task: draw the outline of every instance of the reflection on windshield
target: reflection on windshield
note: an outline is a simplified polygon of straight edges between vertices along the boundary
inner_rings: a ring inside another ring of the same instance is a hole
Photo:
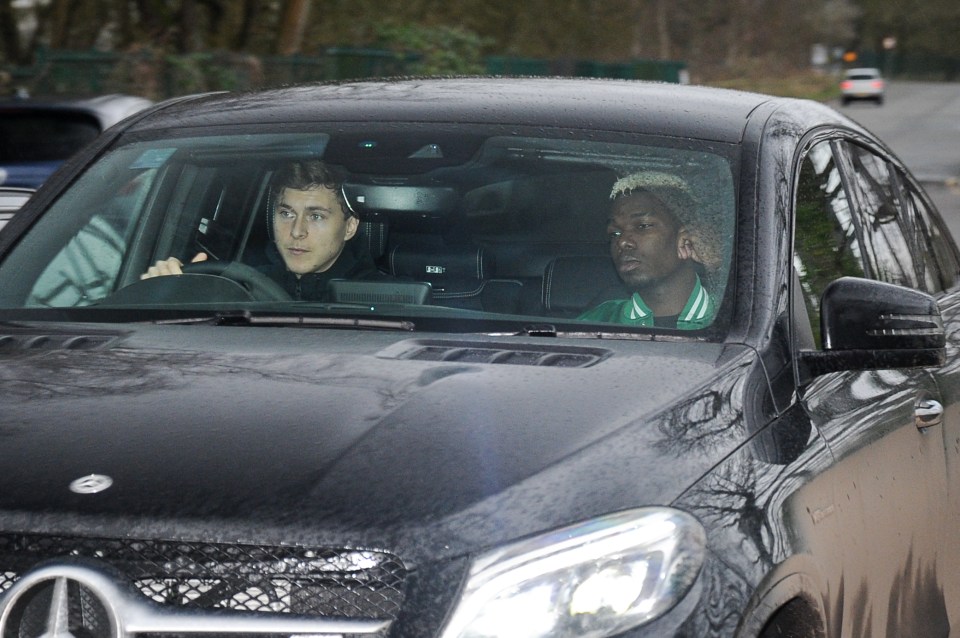
[[[733,148],[633,139],[621,134],[605,142],[593,132],[557,131],[525,136],[516,128],[409,125],[384,131],[340,124],[327,130],[130,141],[119,145],[87,170],[50,208],[0,266],[0,307],[8,309],[99,308],[262,310],[333,315],[363,312],[388,318],[441,317],[456,319],[497,318],[531,324],[616,324],[616,330],[701,330],[712,326],[722,311],[732,255],[734,220]]]

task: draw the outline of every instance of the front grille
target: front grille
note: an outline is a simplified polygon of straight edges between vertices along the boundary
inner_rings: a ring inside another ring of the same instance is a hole
[[[386,552],[364,550],[124,539],[86,538],[29,534],[0,534],[0,592],[7,590],[26,572],[42,561],[66,557],[91,559],[108,565],[150,600],[160,604],[195,610],[226,609],[246,613],[269,612],[350,619],[395,620],[402,605],[406,569],[398,558]]]

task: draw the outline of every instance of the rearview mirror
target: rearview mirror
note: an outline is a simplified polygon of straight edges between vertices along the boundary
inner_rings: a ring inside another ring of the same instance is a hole
[[[832,282],[823,293],[821,304],[821,332],[824,350],[800,352],[799,359],[801,382],[826,373],[835,371],[941,366],[945,361],[945,334],[939,309],[934,299],[926,293],[882,282],[851,277],[845,277]]]

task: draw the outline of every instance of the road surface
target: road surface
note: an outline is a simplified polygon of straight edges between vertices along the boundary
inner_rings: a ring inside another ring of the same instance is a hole
[[[838,102],[831,105],[872,131],[887,143],[922,183],[936,205],[955,238],[960,242],[960,83],[892,82],[888,85],[885,105],[879,107],[871,103],[854,103],[842,108]]]

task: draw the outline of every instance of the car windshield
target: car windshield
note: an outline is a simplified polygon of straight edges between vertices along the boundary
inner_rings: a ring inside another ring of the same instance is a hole
[[[451,331],[475,331],[485,324],[524,329],[541,324],[588,332],[615,323],[615,333],[665,330],[714,339],[722,321],[734,242],[736,147],[712,142],[565,129],[397,123],[379,126],[338,123],[268,134],[255,132],[173,137],[128,133],[57,198],[0,264],[0,307],[5,315],[69,318],[109,317],[222,316],[399,321]],[[276,184],[286,165],[321,162],[337,180],[328,208],[344,210],[330,221],[314,211],[301,219],[297,202],[280,196],[294,189]],[[143,278],[154,263],[173,257],[185,264],[183,276]],[[346,242],[331,248],[312,241],[322,233],[307,223],[330,223]],[[673,307],[654,314],[656,287],[673,289]],[[615,203],[645,190],[625,215],[614,215]]]

